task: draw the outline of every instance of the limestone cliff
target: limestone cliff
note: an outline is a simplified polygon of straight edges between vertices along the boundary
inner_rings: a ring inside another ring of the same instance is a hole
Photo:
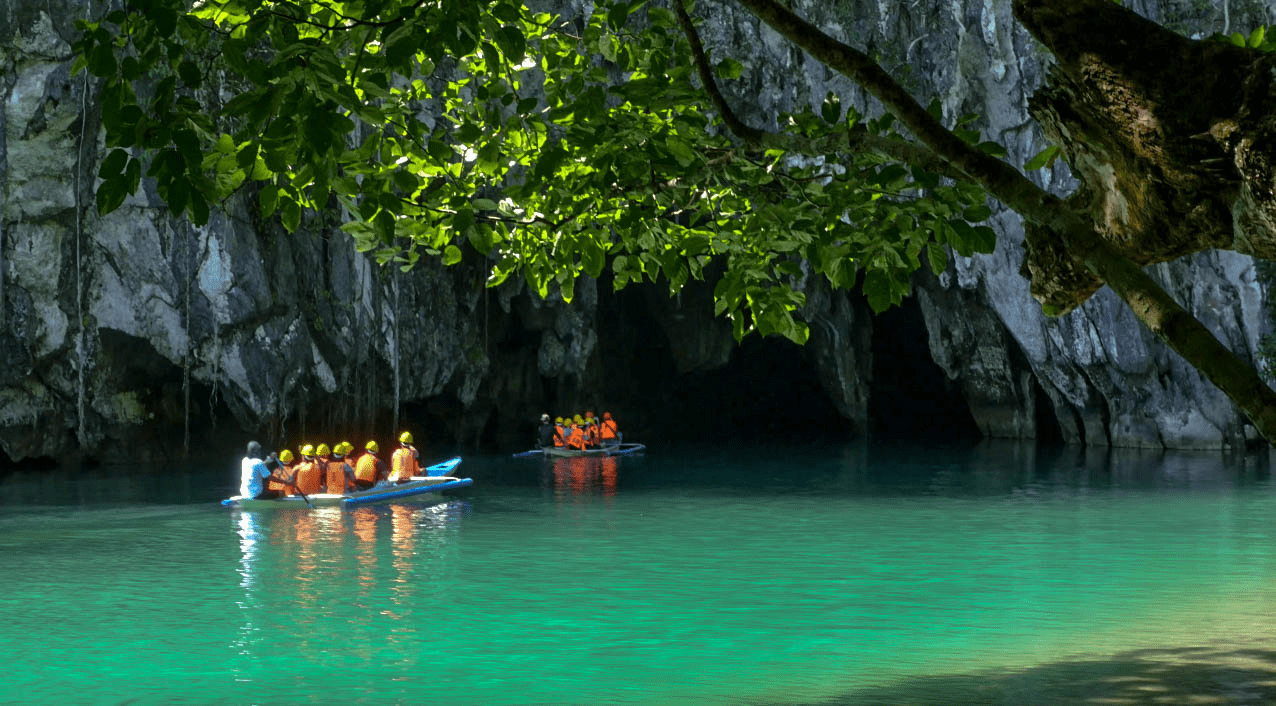
[[[257,220],[253,210],[233,201],[202,229],[170,218],[155,194],[144,190],[107,218],[96,217],[92,189],[102,149],[93,81],[69,72],[73,20],[89,6],[0,0],[0,397],[0,450],[9,460],[86,454],[98,458],[168,457],[190,447],[253,434],[279,442],[316,434],[384,435],[396,417],[430,441],[476,443],[500,429],[503,444],[548,404],[572,408],[610,401],[627,403],[634,421],[657,421],[679,377],[722,367],[734,354],[728,326],[712,319],[707,287],[692,287],[673,300],[654,288],[621,301],[606,284],[582,283],[572,304],[539,301],[515,283],[486,291],[481,267],[422,264],[407,273],[374,265],[338,229],[334,213],[311,216],[295,236]],[[1001,237],[995,254],[956,260],[941,277],[919,277],[911,307],[924,323],[930,358],[951,380],[979,429],[990,436],[1035,437],[1049,424],[1067,441],[1134,446],[1215,447],[1242,443],[1246,426],[1227,400],[1143,330],[1108,291],[1061,319],[1045,318],[1020,273],[1023,227],[1012,213],[995,217]],[[1020,164],[1046,146],[1026,114],[1027,97],[1040,80],[1043,57],[1001,0],[908,3],[850,0],[833,6],[808,0],[797,6],[831,32],[873,50],[920,95],[939,95],[947,116],[978,112],[986,138],[1001,140]],[[809,367],[852,432],[870,429],[875,366],[872,337],[892,337],[891,319],[872,320],[860,297],[810,283],[805,314],[813,330],[807,351],[792,350],[791,365]],[[715,9],[706,34],[713,52],[728,51],[744,63],[746,81],[729,89],[744,115],[759,127],[796,105],[818,102],[831,89],[851,99],[859,93],[727,3]],[[1254,357],[1264,325],[1264,293],[1250,258],[1219,252],[1154,268],[1158,277],[1233,348]],[[1136,3],[1144,14],[1187,32],[1243,31],[1266,18],[1259,12],[1169,1]],[[1060,164],[1040,177],[1061,193],[1071,185]],[[664,368],[633,360],[632,349],[649,344]],[[642,383],[653,376],[672,383],[655,394]]]

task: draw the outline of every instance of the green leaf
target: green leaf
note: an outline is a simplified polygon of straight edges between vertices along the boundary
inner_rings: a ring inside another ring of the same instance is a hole
[[[1265,31],[1266,27],[1261,25],[1253,30],[1250,35],[1247,43],[1249,48],[1258,48],[1263,45],[1265,38]]]
[[[821,106],[821,116],[825,121],[831,125],[837,125],[841,118],[841,108],[840,97],[836,94],[830,91],[827,95]]]
[[[191,221],[195,226],[202,226],[208,223],[210,213],[208,204],[203,195],[196,191],[192,191],[190,194],[189,208]]]
[[[978,144],[976,147],[985,153],[998,158],[1002,158],[1006,157],[1008,153],[1005,147],[999,143],[991,141],[985,141]]]
[[[947,255],[943,247],[937,243],[931,243],[926,247],[928,264],[932,272],[937,276],[943,273],[947,267]]]
[[[731,80],[737,79],[741,77],[743,70],[743,65],[737,60],[728,57],[719,62],[715,69],[716,75],[720,78]]]
[[[1037,154],[1024,164],[1024,169],[1028,171],[1034,171],[1052,165],[1060,153],[1061,149],[1060,145],[1051,145]]]
[[[680,166],[685,167],[689,166],[696,160],[696,154],[689,144],[675,135],[669,135],[666,139],[666,145],[668,149]]]
[[[283,200],[281,207],[281,221],[286,230],[290,233],[296,232],[300,224],[301,212],[300,204],[294,200],[290,198]]]
[[[278,190],[276,186],[272,184],[265,184],[259,193],[259,199],[262,218],[268,218],[275,212],[278,202]]]
[[[477,198],[472,200],[472,204],[475,209],[492,211],[498,209],[498,204],[493,200],[485,198]]]
[[[873,312],[880,314],[892,306],[892,290],[890,278],[884,271],[877,269],[870,269],[865,276],[863,286],[863,291]]]
[[[96,204],[99,215],[106,215],[118,208],[123,203],[127,196],[125,189],[125,179],[121,176],[114,176],[100,184],[96,196]]]
[[[458,232],[463,233],[469,229],[475,223],[475,218],[473,210],[468,207],[464,207],[457,210],[452,219],[452,228]]]
[[[181,62],[178,67],[178,75],[182,82],[191,88],[199,88],[202,83],[203,76],[197,65],[192,61],[188,59]]]
[[[125,150],[117,148],[111,151],[103,161],[99,169],[98,175],[100,178],[107,179],[121,173],[127,163],[129,156]]]
[[[980,204],[966,208],[963,213],[963,217],[966,221],[974,223],[983,221],[990,217],[992,213],[991,209],[985,204]]]
[[[449,244],[445,249],[443,255],[443,262],[445,266],[452,266],[462,261],[462,251],[455,245]]]
[[[972,248],[977,252],[986,254],[994,252],[996,243],[996,233],[991,227],[985,226],[973,226],[972,231],[974,236],[972,239]]]

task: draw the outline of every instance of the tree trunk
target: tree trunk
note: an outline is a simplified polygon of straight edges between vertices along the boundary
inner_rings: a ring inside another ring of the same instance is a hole
[[[1266,258],[1276,258],[1276,215],[1272,195],[1271,69],[1276,65],[1269,55],[1217,41],[1190,41],[1106,0],[1016,0],[1017,17],[1058,59],[1045,86],[1032,97],[1030,109],[1048,137],[1059,145],[1081,186],[1067,202],[1075,212],[1090,215],[1095,229],[1122,254],[1142,266],[1213,248],[1229,249]],[[1096,276],[1063,263],[1068,257],[1038,229],[1030,233],[1026,269],[1031,273],[1033,293],[1051,313],[1065,313],[1081,303],[1103,284]]]

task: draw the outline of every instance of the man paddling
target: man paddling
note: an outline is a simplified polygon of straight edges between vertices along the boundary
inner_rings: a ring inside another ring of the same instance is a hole
[[[266,488],[266,480],[279,482],[289,485],[294,485],[292,480],[273,475],[269,466],[262,458],[263,452],[259,442],[251,441],[247,444],[246,455],[241,461],[241,476],[240,495],[245,498],[262,499],[274,499],[282,496],[282,491]],[[275,466],[279,467],[279,460],[273,457],[268,461]]]

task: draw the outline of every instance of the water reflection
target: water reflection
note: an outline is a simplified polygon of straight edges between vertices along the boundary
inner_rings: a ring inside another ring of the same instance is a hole
[[[239,598],[237,604],[242,616],[242,622],[238,628],[232,650],[237,654],[251,661],[255,656],[253,648],[257,642],[259,628],[255,621],[255,617],[260,608],[260,583],[257,571],[262,534],[255,514],[247,512],[238,512],[232,515],[239,538],[240,559],[238,569],[239,577]],[[233,669],[236,681],[252,681],[248,675],[250,667],[241,667],[242,663],[236,661]]]
[[[367,507],[358,507],[351,514],[353,532],[357,541],[355,552],[357,566],[356,581],[360,607],[366,608],[373,599],[375,587],[378,562],[377,541],[377,525],[378,515],[374,509]]]
[[[1066,446],[1046,447],[1015,441],[989,440],[967,446],[941,450],[895,445],[851,446],[842,456],[835,486],[870,491],[926,492],[935,495],[1029,495],[1040,492],[1073,489],[1137,489],[1160,490],[1235,487],[1268,480],[1269,459],[1267,449],[1248,453]]]
[[[606,497],[612,497],[617,493],[618,475],[618,459],[614,457],[602,457],[579,456],[553,459],[551,468],[556,496],[561,499],[572,496],[591,495],[599,493]]]

